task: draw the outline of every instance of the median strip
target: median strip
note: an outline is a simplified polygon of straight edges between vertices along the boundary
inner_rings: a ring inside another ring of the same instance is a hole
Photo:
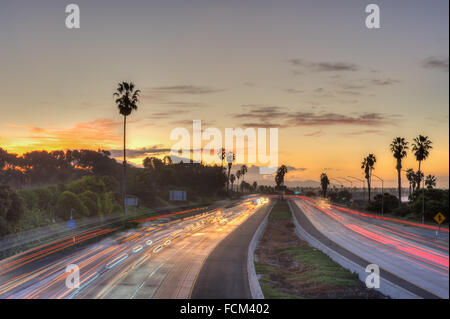
[[[289,207],[285,200],[279,200],[273,208],[269,216],[266,230],[260,241],[255,253],[255,267],[261,288],[265,298],[279,299],[328,298],[385,298],[381,293],[367,288],[359,279],[357,275],[350,272],[336,263],[320,251],[308,245],[308,243],[298,238],[296,234]]]

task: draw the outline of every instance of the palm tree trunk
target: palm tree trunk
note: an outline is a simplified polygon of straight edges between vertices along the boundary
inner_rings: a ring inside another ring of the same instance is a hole
[[[123,150],[123,172],[122,191],[122,196],[123,204],[124,214],[127,215],[126,198],[126,116],[124,116],[124,131]]]
[[[398,174],[398,193],[399,197],[398,198],[400,204],[401,202],[401,167],[399,168],[397,168]]]
[[[421,161],[419,161],[419,166],[418,170],[419,182],[417,186],[417,190],[420,190],[421,186]]]
[[[368,201],[370,204],[371,200],[371,188],[370,179],[367,180],[368,188]]]
[[[227,182],[227,194],[228,196],[229,188],[230,178],[230,174],[232,163],[228,163],[228,167]]]

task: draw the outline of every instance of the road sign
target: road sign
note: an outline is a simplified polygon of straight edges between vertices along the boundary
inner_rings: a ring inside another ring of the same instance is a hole
[[[76,225],[75,221],[74,219],[70,219],[69,221],[68,219],[68,228],[71,230],[75,229]]]
[[[434,216],[434,220],[440,225],[445,219],[445,216],[440,212],[439,212]]]

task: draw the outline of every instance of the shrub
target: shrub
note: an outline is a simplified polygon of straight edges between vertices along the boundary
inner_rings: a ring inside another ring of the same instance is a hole
[[[56,213],[58,217],[64,220],[69,220],[70,218],[71,210],[73,210],[72,213],[73,217],[76,218],[84,217],[89,215],[89,210],[82,202],[78,196],[72,192],[68,191],[64,191],[59,197],[56,207]]]
[[[384,197],[380,194],[376,195],[368,206],[367,209],[371,211],[377,212],[381,212],[382,201],[383,199],[383,207],[384,213],[386,213],[390,212],[394,209],[395,209],[399,206],[399,202],[397,197],[388,193],[384,193]]]

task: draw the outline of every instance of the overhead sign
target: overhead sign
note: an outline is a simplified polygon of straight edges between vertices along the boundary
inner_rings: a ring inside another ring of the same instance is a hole
[[[439,212],[434,216],[434,220],[440,225],[445,219],[445,216],[440,212]]]
[[[170,200],[173,201],[186,201],[187,199],[187,195],[186,191],[170,190]]]
[[[138,206],[138,198],[136,197],[127,197],[126,200],[126,206]]]

